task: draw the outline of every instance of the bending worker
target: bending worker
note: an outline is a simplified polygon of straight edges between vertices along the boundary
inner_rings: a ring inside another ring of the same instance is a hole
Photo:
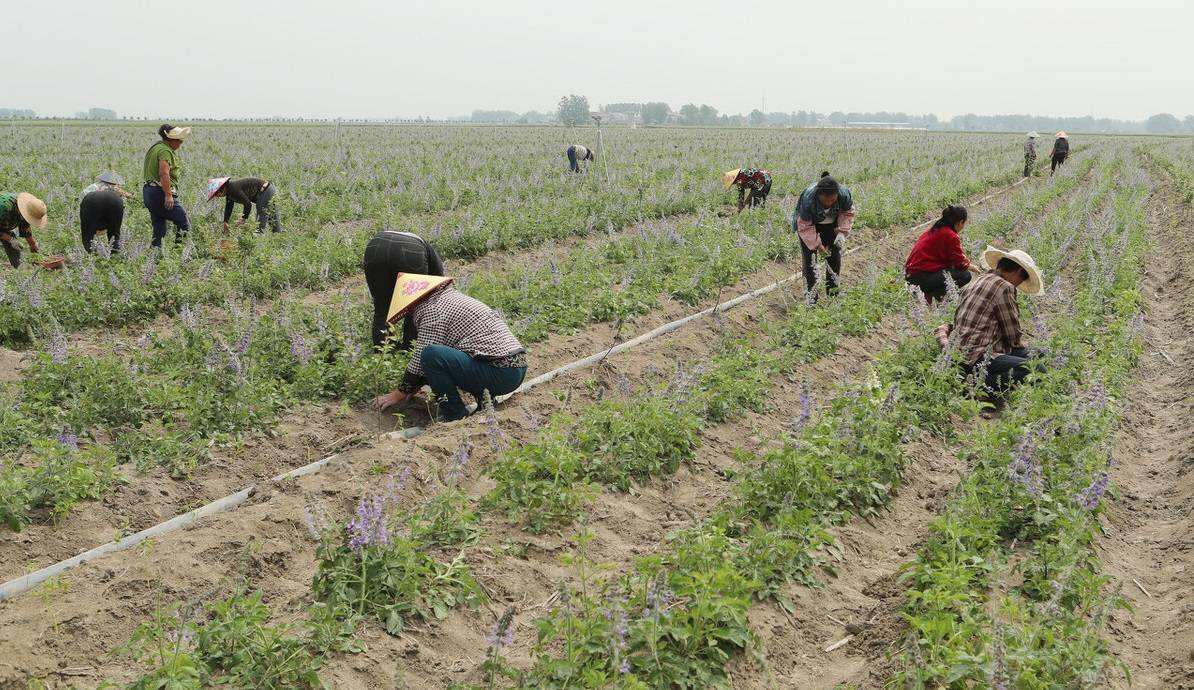
[[[243,204],[243,213],[236,223],[243,224],[250,214],[251,208],[255,203],[259,232],[264,232],[268,224],[274,233],[283,231],[276,205],[271,202],[276,193],[276,188],[271,182],[257,178],[244,178],[233,180],[227,177],[209,179],[207,186],[207,201],[220,196],[226,198],[223,221],[223,231],[227,233],[235,204]]]
[[[1031,296],[1041,294],[1042,277],[1031,256],[1021,250],[1003,251],[989,247],[983,253],[983,262],[994,266],[994,270],[979,276],[962,292],[951,330],[952,339],[957,345],[965,373],[969,376],[985,361],[984,387],[990,391],[1002,392],[1025,379],[1033,369],[1039,370],[1041,366],[1035,352],[1024,346],[1016,301],[1016,290]]]
[[[1069,145],[1067,132],[1062,131],[1057,132],[1055,141],[1051,155],[1051,177],[1057,168],[1064,164],[1069,152]]]
[[[106,171],[99,175],[96,182],[85,188],[81,193],[80,210],[81,242],[85,250],[91,254],[95,235],[101,231],[105,232],[113,253],[119,250],[120,237],[125,211],[124,200],[132,196],[125,190],[123,177],[113,171]]]
[[[179,243],[189,231],[189,222],[186,212],[178,200],[177,183],[181,170],[177,152],[183,141],[191,132],[191,128],[163,124],[157,129],[161,140],[152,145],[146,154],[143,169],[144,183],[142,196],[144,205],[150,214],[153,231],[152,247],[160,247],[165,236],[167,220],[175,225],[175,242]]]
[[[441,259],[431,245],[415,234],[390,230],[383,230],[369,241],[365,249],[363,266],[366,281],[373,302],[374,312],[372,331],[373,344],[378,347],[382,346],[389,331],[387,317],[397,279],[400,273],[410,273],[437,276],[444,276],[444,269]],[[403,318],[403,335],[398,347],[402,350],[409,349],[415,336],[414,324],[409,315]]]
[[[841,269],[841,252],[847,236],[851,232],[855,215],[850,190],[836,182],[827,172],[822,172],[820,179],[801,193],[793,219],[793,229],[800,235],[803,260],[803,268],[808,294],[816,299],[816,275],[814,271],[814,256],[819,255],[825,257],[828,268],[826,275],[826,293],[831,296],[837,294],[838,288],[837,278]]]
[[[1035,139],[1039,136],[1037,132],[1033,131],[1027,134],[1027,139],[1025,145],[1025,162],[1024,166],[1023,177],[1027,177],[1031,176],[1033,167],[1037,157],[1035,146]]]
[[[960,288],[971,281],[971,271],[978,272],[963,252],[960,234],[967,222],[968,214],[964,207],[951,205],[944,209],[940,218],[918,238],[905,263],[906,282],[920,288],[929,304],[942,300],[947,292],[947,276]]]
[[[738,186],[738,212],[742,211],[746,206],[755,207],[764,205],[772,187],[772,176],[768,171],[755,167],[749,167],[727,171],[723,176],[723,182],[726,190],[733,186]]]
[[[44,229],[48,222],[46,203],[28,193],[22,192],[17,194],[0,193],[0,242],[12,267],[19,267],[21,260],[21,252],[16,242],[17,235],[24,238],[31,252],[39,253],[39,246],[32,232],[33,228]]]
[[[570,145],[565,152],[569,162],[570,171],[577,173],[582,172],[579,162],[587,160],[594,161],[595,159],[593,151],[582,145]]]
[[[515,391],[524,381],[527,366],[525,350],[496,311],[479,301],[460,292],[450,285],[451,279],[415,275],[417,280],[403,288],[415,298],[407,310],[399,310],[394,317],[410,315],[417,330],[417,345],[409,361],[402,381],[397,389],[372,400],[373,409],[383,410],[406,401],[425,383],[429,384],[439,405],[440,421],[454,421],[469,415],[458,389],[464,390],[474,397],[480,410],[487,393],[491,399]]]

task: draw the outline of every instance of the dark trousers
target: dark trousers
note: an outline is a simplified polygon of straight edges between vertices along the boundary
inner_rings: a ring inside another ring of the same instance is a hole
[[[969,283],[972,277],[969,271],[962,269],[945,269],[940,271],[913,273],[906,276],[906,282],[920,288],[926,299],[930,301],[943,299],[947,293],[946,273],[948,273],[957,287],[961,287]]]
[[[767,181],[761,190],[756,190],[752,187],[747,187],[745,200],[748,207],[764,206],[771,189],[772,185],[771,181]]]
[[[566,153],[569,163],[570,170],[573,172],[581,172],[576,153],[575,146],[569,146],[566,151]]]
[[[276,204],[272,203],[277,191],[272,182],[267,187],[260,191],[255,200],[258,231],[264,231],[269,225],[274,233],[282,232],[279,213]]]
[[[1023,175],[1023,177],[1028,177],[1031,175],[1033,166],[1036,160],[1035,155],[1030,156],[1026,154]]]
[[[1034,371],[1040,372],[1045,370],[1038,351],[1023,347],[1019,347],[1006,354],[991,359],[987,365],[984,386],[987,390],[999,393],[1005,392],[1025,379]]]
[[[1059,152],[1053,154],[1051,158],[1051,174],[1060,166],[1065,162],[1068,152]]]
[[[164,191],[161,186],[146,184],[143,187],[143,202],[145,207],[150,214],[153,231],[153,238],[151,245],[155,247],[160,247],[166,234],[166,223],[170,220],[175,226],[175,242],[180,243],[182,239],[189,231],[189,221],[185,210],[179,202],[176,194],[173,194],[173,205],[172,209],[166,209]]]
[[[101,231],[105,231],[114,254],[119,248],[120,235],[124,214],[124,202],[118,193],[107,190],[100,190],[89,193],[81,200],[80,209],[81,238],[84,249],[91,253],[95,234]]]
[[[364,269],[365,277],[374,305],[374,314],[372,331],[374,346],[380,346],[384,341],[390,327],[386,319],[393,294],[395,284],[399,273],[412,273],[441,276],[445,274],[442,263],[433,248],[418,236],[390,231],[382,231],[369,241],[364,252]],[[409,347],[409,341],[414,338],[413,327],[407,319],[404,323],[403,347]]]
[[[441,345],[429,345],[421,352],[421,363],[425,377],[439,404],[440,421],[455,421],[468,415],[467,408],[458,390],[464,390],[474,397],[480,409],[486,390],[492,398],[512,392],[520,386],[525,377],[526,367],[498,367],[453,348]]]
[[[10,264],[14,269],[19,267],[21,263],[21,251],[16,244],[17,240],[15,235],[9,240],[0,240],[0,244],[3,248],[7,258]]]
[[[824,225],[817,225],[816,229],[822,245],[829,249],[829,254],[826,260],[828,268],[826,275],[826,293],[831,296],[837,294],[838,290],[837,278],[841,269],[841,249],[833,243],[837,235],[836,226]],[[816,275],[814,269],[814,262],[817,252],[809,249],[801,242],[804,275],[808,292],[813,293],[816,287]]]

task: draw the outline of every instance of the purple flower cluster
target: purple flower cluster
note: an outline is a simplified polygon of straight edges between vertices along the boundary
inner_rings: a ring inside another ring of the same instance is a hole
[[[496,655],[513,644],[515,631],[514,620],[514,607],[508,607],[504,614],[496,621],[487,634],[487,645]]]
[[[665,574],[661,572],[658,576],[652,579],[648,586],[645,605],[642,615],[642,620],[656,622],[669,616],[668,608],[675,599],[675,595],[666,585]]]
[[[296,330],[291,333],[291,354],[302,366],[311,361],[313,354],[312,349],[305,336],[301,332]]]
[[[65,429],[58,435],[57,439],[59,443],[73,451],[78,451],[79,447],[77,434],[73,431],[69,429]]]
[[[366,547],[377,546],[388,546],[391,542],[392,535],[387,522],[386,505],[384,500],[380,497],[361,497],[354,517],[350,520],[346,526],[349,538],[348,545],[358,556]]]
[[[52,363],[57,364],[61,364],[65,362],[68,356],[67,341],[61,330],[56,328],[50,340],[48,348]]]
[[[1109,483],[1109,475],[1105,472],[1101,472],[1092,482],[1091,484],[1076,495],[1076,499],[1080,505],[1090,510],[1096,509],[1099,505],[1102,497],[1106,491]]]
[[[180,319],[186,328],[194,330],[198,325],[198,319],[191,307],[185,304],[180,307],[179,314]]]
[[[791,424],[791,428],[795,431],[799,431],[807,424],[811,417],[811,413],[812,399],[809,387],[806,382],[802,382],[799,387],[799,412],[797,417]]]
[[[471,442],[465,439],[460,445],[450,460],[445,477],[445,481],[450,485],[455,485],[463,478],[465,469],[468,463],[472,446]]]
[[[1022,437],[1017,447],[1013,460],[1008,469],[1008,475],[1010,480],[1025,487],[1030,496],[1036,497],[1040,496],[1043,484],[1042,471],[1036,457],[1037,453],[1039,440],[1044,436],[1045,431],[1029,429]]]
[[[629,622],[624,600],[619,597],[614,599],[612,605],[604,611],[604,615],[610,626],[610,637],[614,663],[617,667],[619,672],[624,675],[630,672],[629,660],[626,656],[628,645]]]

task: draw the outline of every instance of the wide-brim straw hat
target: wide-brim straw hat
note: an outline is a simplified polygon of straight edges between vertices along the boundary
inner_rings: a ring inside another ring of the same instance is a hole
[[[101,173],[98,177],[98,181],[109,184],[119,186],[123,186],[125,182],[122,176],[115,172],[109,170]]]
[[[1060,131],[1056,133],[1055,137],[1058,138],[1067,138],[1068,134],[1064,131]]]
[[[174,127],[163,134],[166,138],[180,141],[186,139],[191,134],[192,128],[190,127]]]
[[[723,182],[725,189],[731,187],[734,183],[741,171],[741,168],[727,171],[723,174]]]
[[[47,208],[44,202],[31,194],[24,192],[20,192],[17,197],[17,204],[20,215],[33,227],[40,229],[45,228],[48,222],[47,212]]]
[[[1038,138],[1039,134],[1035,131],[1032,131],[1027,134],[1028,139],[1029,138]]]
[[[208,179],[206,190],[206,197],[208,201],[211,201],[227,183],[231,178],[227,177]]]
[[[1013,261],[1028,273],[1028,278],[1017,286],[1020,291],[1028,295],[1037,295],[1041,293],[1043,282],[1043,277],[1033,258],[1022,250],[1016,249],[1006,252],[989,245],[981,254],[981,261],[987,268],[994,269],[1000,260],[1006,258]]]

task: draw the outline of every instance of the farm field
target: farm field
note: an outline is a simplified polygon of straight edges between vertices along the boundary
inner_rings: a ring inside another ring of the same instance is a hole
[[[1128,687],[1194,687],[1190,450],[1194,142],[1188,138],[1076,136],[1073,158],[1059,171],[1022,180],[1020,135],[834,130],[612,129],[604,133],[608,156],[582,176],[567,174],[562,148],[592,131],[525,127],[200,125],[183,149],[182,199],[193,219],[192,240],[158,258],[148,250],[148,215],[132,201],[119,257],[79,252],[77,194],[101,169],[114,168],[134,185],[148,137],[140,126],[16,125],[0,127],[0,189],[38,192],[51,208],[43,251],[69,256],[64,271],[6,270],[0,285],[0,342],[6,362],[0,409],[0,580],[11,580],[256,484],[244,505],[79,566],[0,603],[0,687],[188,687],[635,688]],[[370,306],[359,269],[364,243],[381,227],[418,232],[433,242],[464,290],[500,310],[530,351],[529,378],[800,271],[800,241],[789,228],[796,195],[826,169],[852,189],[858,211],[838,298],[807,303],[800,280],[541,385],[462,422],[435,424],[422,409],[377,416],[363,402],[392,386],[406,361],[369,349]],[[899,271],[920,226],[949,202],[970,206],[963,242],[970,253],[988,244],[1026,248],[1046,274],[1045,295],[1018,303],[1049,369],[1015,392],[999,416],[984,415],[930,335],[957,303],[927,308],[907,291]],[[279,185],[285,234],[239,234],[231,256],[213,252],[222,205],[201,203],[202,181],[220,175],[259,175]],[[776,175],[768,206],[735,215],[719,173],[750,162]],[[269,477],[337,453],[322,472],[274,483]],[[426,426],[415,439],[385,432]]]

